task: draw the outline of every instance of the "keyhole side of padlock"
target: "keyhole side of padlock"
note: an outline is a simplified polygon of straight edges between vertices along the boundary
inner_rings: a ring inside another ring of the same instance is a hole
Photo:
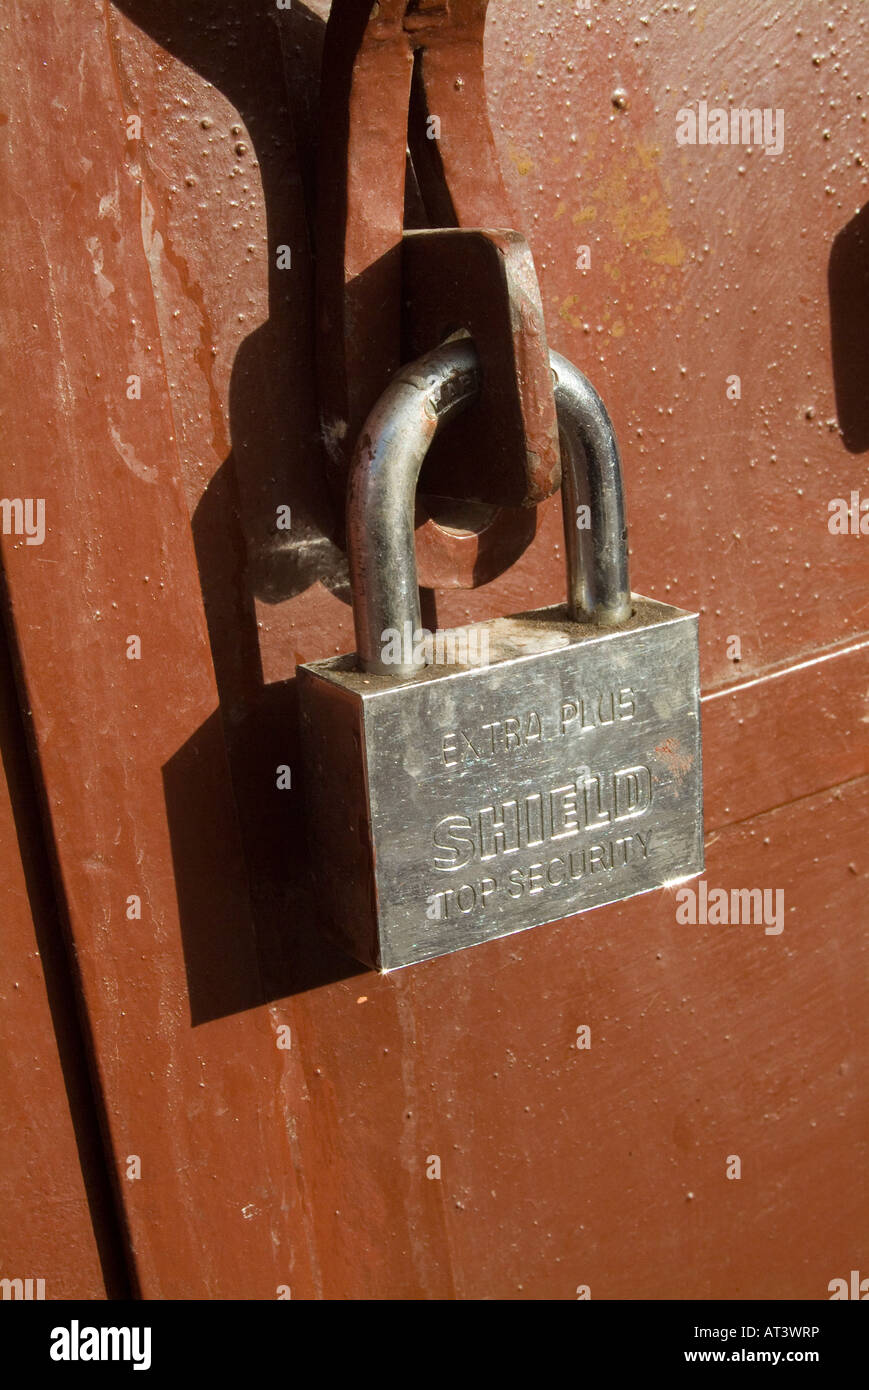
[[[409,679],[425,663],[385,664],[382,654],[386,630],[416,633],[421,626],[418,572],[414,544],[414,519],[417,484],[425,455],[439,430],[475,400],[480,388],[480,362],[473,342],[466,339],[448,343],[398,371],[367,418],[352,458],[347,497],[347,537],[358,659],[361,670]],[[562,496],[567,574],[567,609],[570,620],[614,628],[632,615],[621,463],[613,426],[602,400],[586,377],[562,355],[550,352],[562,456]],[[588,506],[588,526],[580,525],[579,506]]]

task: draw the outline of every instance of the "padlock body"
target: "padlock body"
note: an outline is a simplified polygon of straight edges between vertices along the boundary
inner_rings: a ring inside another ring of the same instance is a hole
[[[318,894],[327,921],[353,954],[372,966],[390,970],[563,918],[697,875],[704,866],[697,616],[635,594],[633,618],[615,630],[570,622],[560,607],[455,630],[475,634],[457,647],[465,664],[431,665],[410,680],[360,673],[351,656],[298,667],[303,744]]]

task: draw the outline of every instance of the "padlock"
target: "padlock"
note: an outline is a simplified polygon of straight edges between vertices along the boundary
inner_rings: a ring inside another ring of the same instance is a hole
[[[357,444],[348,489],[348,546],[357,653],[298,666],[300,711],[318,900],[330,927],[356,958],[386,972],[690,878],[704,869],[697,615],[630,593],[621,466],[613,429],[602,401],[578,369],[556,353],[551,354],[563,465],[562,499],[568,584],[567,603],[439,633],[422,630],[414,542],[414,491],[425,452],[438,427],[470,402],[479,388],[479,363],[471,340],[459,338],[399,371],[370,415]]]

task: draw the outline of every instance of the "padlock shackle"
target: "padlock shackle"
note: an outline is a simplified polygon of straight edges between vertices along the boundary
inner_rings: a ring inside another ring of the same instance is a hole
[[[632,612],[623,481],[620,456],[614,429],[604,403],[584,374],[565,357],[550,349],[550,365],[553,373],[562,462],[562,501],[567,567],[567,603],[570,620],[617,627],[628,619]],[[578,507],[582,504],[589,506],[590,528],[579,527]]]
[[[409,678],[425,663],[384,663],[383,652],[387,631],[420,633],[421,617],[414,535],[416,485],[429,446],[443,424],[477,399],[481,380],[479,359],[471,339],[457,339],[400,368],[368,416],[354,451],[349,477],[347,507],[347,540],[358,660],[362,671]],[[567,569],[567,607],[570,620],[615,627],[631,615],[624,500],[620,459],[612,424],[601,399],[582,373],[560,354],[550,352],[562,457],[562,498]],[[577,528],[578,507],[583,502],[590,508],[590,529]]]

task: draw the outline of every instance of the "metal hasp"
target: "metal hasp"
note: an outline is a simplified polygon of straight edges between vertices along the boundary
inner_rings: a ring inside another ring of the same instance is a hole
[[[704,868],[697,615],[630,593],[620,460],[612,426],[600,399],[576,367],[552,353],[564,474],[563,499],[568,603],[438,634],[420,632],[412,524],[414,487],[427,446],[440,426],[467,407],[478,387],[479,366],[472,343],[454,343],[403,369],[366,422],[354,458],[348,503],[352,590],[360,653],[298,667],[307,788],[321,904],[331,929],[361,961],[388,971],[688,878]],[[581,506],[590,507],[591,529],[576,526]]]
[[[433,449],[426,466],[425,495],[443,501],[483,503],[482,514],[495,516],[464,536],[430,522],[422,499],[418,499],[418,556],[424,584],[473,588],[503,572],[529,544],[535,528],[526,510],[552,494],[559,486],[559,450],[541,297],[531,251],[518,231],[499,168],[485,101],[483,40],[488,0],[452,0],[447,4],[402,0],[333,0],[326,32],[321,77],[321,110],[328,115],[320,135],[318,162],[317,269],[318,381],[330,486],[343,503],[350,457],[362,423],[399,366],[463,331],[476,340],[485,378],[474,405],[443,449]]]

